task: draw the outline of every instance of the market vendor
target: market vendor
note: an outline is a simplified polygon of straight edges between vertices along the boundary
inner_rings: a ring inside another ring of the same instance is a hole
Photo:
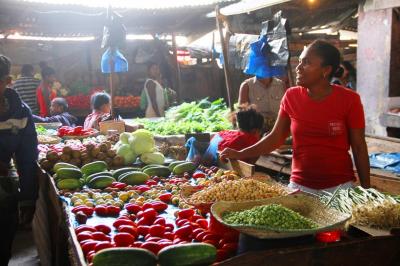
[[[246,80],[241,84],[239,92],[239,104],[254,104],[259,112],[263,115],[265,124],[264,127],[267,132],[271,130],[278,115],[280,102],[285,92],[285,87],[284,83],[280,80],[274,77],[259,77],[255,76]]]
[[[56,97],[56,93],[52,88],[53,85],[56,80],[55,75],[55,71],[53,68],[49,67],[44,67],[42,70],[41,74],[42,76],[42,80],[39,86],[36,91],[37,101],[39,109],[39,112],[40,116],[45,117],[49,116],[50,112],[50,105],[52,100]]]
[[[72,115],[68,112],[68,104],[66,100],[64,98],[58,97],[59,98],[55,98],[51,101],[50,110],[50,115],[52,116],[46,117],[42,117],[35,115],[33,115],[33,121],[36,122],[45,123],[58,122],[62,123],[63,126],[67,126],[74,127],[77,121],[77,118]]]
[[[84,122],[84,129],[95,128],[95,129],[99,129],[99,122],[105,121],[111,119],[111,98],[109,94],[104,92],[100,92],[92,95],[91,99],[92,113],[87,116]]]
[[[280,102],[285,92],[286,86],[284,82],[276,77],[285,76],[285,68],[281,66],[271,66],[269,59],[262,50],[263,44],[264,38],[262,38],[250,45],[249,58],[246,68],[245,68],[243,73],[255,76],[246,80],[241,85],[239,91],[239,97],[238,102],[240,105],[245,104],[251,104],[255,105],[257,109],[264,116],[264,131],[267,132],[271,131],[278,115]]]
[[[369,162],[367,148],[365,140],[365,122],[362,104],[358,94],[339,85],[329,84],[340,63],[340,54],[336,47],[323,40],[317,40],[310,44],[302,53],[296,71],[297,75],[296,80],[298,86],[288,89],[282,100],[278,118],[271,133],[264,137],[254,145],[239,151],[228,148],[222,151],[221,156],[222,161],[228,158],[237,159],[242,159],[255,157],[269,153],[283,144],[287,136],[291,133],[293,137],[293,151],[292,172],[289,187],[318,194],[321,190],[334,191],[339,185],[343,188],[352,186],[355,179],[352,160],[348,150],[351,148],[360,183],[364,187],[370,187]]]
[[[21,214],[21,218],[20,222],[24,224],[29,224],[32,220],[35,207],[35,203],[37,196],[37,189],[36,162],[38,155],[37,144],[37,136],[30,109],[20,98],[17,92],[9,87],[11,83],[10,71],[11,65],[10,60],[6,57],[0,54],[0,175],[5,175],[12,158],[14,157],[19,177],[19,187],[20,191],[18,196]]]
[[[143,92],[141,97],[145,97],[144,101],[142,101],[146,104],[140,104],[146,106],[141,106],[145,111],[145,117],[149,118],[152,117],[164,117],[165,113],[165,103],[164,90],[161,84],[161,74],[159,65],[155,63],[149,63],[147,70],[147,74],[148,76],[144,84]]]

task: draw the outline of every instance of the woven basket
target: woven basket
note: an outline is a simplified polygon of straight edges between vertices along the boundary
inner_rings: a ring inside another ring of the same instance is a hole
[[[39,135],[37,136],[38,140],[38,143],[41,144],[57,144],[61,142],[61,138],[60,138],[56,136],[49,136],[43,135]]]
[[[213,202],[195,203],[190,201],[190,196],[195,193],[203,189],[205,187],[199,186],[182,186],[181,188],[180,195],[183,201],[188,204],[193,206],[200,210],[202,213],[206,213],[210,212],[211,204],[212,206]]]
[[[69,135],[63,136],[62,138],[67,140],[68,139],[81,139],[79,140],[91,137],[95,137],[99,135],[99,131],[96,130],[93,134],[81,136],[77,136]]]
[[[205,188],[202,186],[182,186],[181,188],[180,195],[183,201],[187,204],[195,207],[203,212],[210,212],[211,207],[214,202],[195,202],[191,201],[191,196],[195,193]],[[258,181],[263,182],[270,185],[278,186],[285,190],[288,194],[295,192],[295,191],[275,181],[271,178],[268,176],[254,176],[250,177],[246,177],[242,179],[254,179]]]
[[[51,129],[56,130],[63,125],[61,124],[63,123],[57,122],[54,122],[50,123],[35,123],[35,126],[41,126],[45,128],[46,129]]]
[[[344,228],[346,223],[351,217],[350,215],[343,214],[333,209],[327,207],[316,198],[301,193],[299,194],[291,195],[254,201],[234,202],[226,202],[222,201],[213,204],[211,208],[211,212],[218,221],[224,225],[240,231],[240,232],[257,238],[266,239],[288,238],[314,234],[320,232],[336,230]],[[222,214],[228,211],[239,211],[249,209],[253,207],[267,204],[279,204],[295,211],[317,223],[319,227],[315,229],[297,230],[278,230],[270,228],[266,226],[254,226],[235,224],[229,224],[223,221]]]

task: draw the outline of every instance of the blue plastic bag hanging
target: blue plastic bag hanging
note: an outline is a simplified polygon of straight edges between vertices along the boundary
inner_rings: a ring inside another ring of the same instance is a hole
[[[116,48],[108,48],[102,56],[101,63],[101,69],[102,73],[114,73],[127,72],[128,70],[128,62],[127,60],[120,51]],[[112,69],[112,64],[114,64],[114,69]]]
[[[218,146],[219,144],[222,140],[221,136],[218,134],[217,134],[211,139],[210,144],[202,157],[202,164],[206,166],[216,165],[218,160]]]
[[[200,151],[196,148],[196,143],[197,141],[195,137],[190,137],[187,141],[185,145],[186,148],[189,149],[186,161],[190,161],[198,165],[199,164],[201,163],[201,155]]]
[[[244,73],[255,76],[259,78],[266,78],[278,76],[285,76],[285,68],[282,66],[270,66],[269,59],[265,52],[266,47],[268,46],[268,42],[266,36],[261,36],[259,40],[250,44],[250,50],[249,54],[248,63],[244,71]]]

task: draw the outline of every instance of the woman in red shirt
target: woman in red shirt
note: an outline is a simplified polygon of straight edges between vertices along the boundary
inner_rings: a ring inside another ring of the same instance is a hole
[[[39,109],[39,112],[41,117],[46,117],[50,115],[50,108],[51,102],[55,97],[56,99],[56,92],[52,90],[52,86],[56,79],[55,75],[55,71],[53,68],[49,67],[44,67],[42,70],[41,74],[42,76],[42,80],[39,86],[36,91],[37,101]]]
[[[289,186],[314,193],[318,193],[322,190],[334,191],[339,185],[343,187],[350,187],[355,179],[352,162],[349,150],[351,146],[355,164],[360,182],[363,187],[369,187],[370,185],[368,153],[364,135],[365,127],[363,108],[358,94],[341,86],[330,84],[330,80],[340,64],[340,53],[333,45],[321,40],[317,40],[308,46],[300,56],[300,61],[296,69],[296,82],[298,86],[288,89],[281,103],[279,115],[272,132],[253,146],[239,151],[227,148],[221,154],[221,159],[231,158],[236,159],[250,158],[269,153],[283,144],[287,136],[291,133],[293,138],[293,151],[292,172]]]

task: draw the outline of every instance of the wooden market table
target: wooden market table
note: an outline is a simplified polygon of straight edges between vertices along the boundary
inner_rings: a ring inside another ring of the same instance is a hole
[[[350,231],[344,236],[340,242],[327,244],[317,242],[310,237],[305,241],[281,240],[270,240],[266,250],[246,252],[217,264],[220,265],[288,265],[292,264],[299,265],[396,265],[400,258],[400,235],[372,236],[364,232],[352,227]],[[51,177],[43,171],[39,171],[40,192],[33,224],[34,235],[42,265],[72,265],[83,266],[87,265],[66,210],[67,205],[58,195],[57,189]]]
[[[122,118],[126,118],[131,119],[133,118],[142,116],[143,111],[140,110],[140,108],[114,108],[116,114],[120,115]],[[74,116],[78,118],[78,125],[82,124],[82,126],[85,119],[91,112],[90,108],[86,108],[88,109],[70,109],[69,112]]]
[[[370,170],[371,186],[378,189],[378,190],[395,194],[400,194],[400,177],[395,174],[391,172],[378,169],[371,168]],[[275,151],[268,155],[261,156],[256,163],[256,165],[265,168],[278,172],[280,172],[289,175],[291,174],[291,155],[281,154]],[[383,152],[387,153],[394,152],[400,152],[400,139],[367,135],[366,140],[369,154]]]

